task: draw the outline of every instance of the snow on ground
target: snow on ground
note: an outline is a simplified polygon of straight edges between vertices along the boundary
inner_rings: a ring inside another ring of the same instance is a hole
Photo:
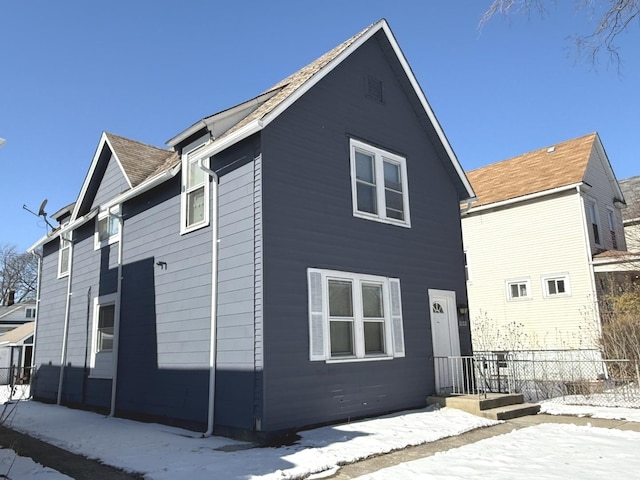
[[[553,415],[562,415],[585,416],[596,418],[625,420],[636,422],[640,422],[640,408],[603,407],[587,405],[576,405],[571,403],[577,403],[572,398],[568,397],[563,402],[562,398],[558,398],[546,401],[540,403],[541,409],[541,413],[545,413]]]
[[[0,385],[0,405],[5,403],[9,400],[23,400],[29,398],[30,394],[30,385],[15,385],[13,388],[9,385]]]
[[[404,412],[379,418],[299,432],[301,439],[293,445],[274,448],[255,448],[251,445],[221,437],[202,438],[194,432],[156,424],[145,424],[122,419],[105,417],[97,414],[29,401],[20,402],[8,422],[8,426],[63,448],[123,469],[144,473],[148,479],[161,480],[187,477],[191,480],[216,478],[239,479],[261,478],[278,480],[300,478],[313,473],[335,469],[338,465],[348,463],[374,455],[455,435],[496,422],[451,409],[427,409]]]
[[[584,480],[599,480],[609,475],[617,479],[636,479],[640,470],[640,458],[637,454],[637,447],[640,443],[640,432],[626,431],[568,424],[553,424],[549,423],[526,428],[439,453],[433,456],[387,468],[359,478],[359,480],[413,480],[417,478],[459,480],[510,480],[514,478],[534,478],[539,480],[577,478]]]
[[[22,479],[32,479],[63,480],[74,480],[69,477],[57,471],[34,462],[29,458],[21,457],[15,454],[12,450],[6,449],[0,449],[0,478],[10,478],[15,480]]]

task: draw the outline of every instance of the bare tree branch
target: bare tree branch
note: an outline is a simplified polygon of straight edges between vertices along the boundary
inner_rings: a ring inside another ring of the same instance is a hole
[[[37,259],[32,255],[28,253],[19,253],[14,246],[4,245],[0,245],[0,305],[7,305],[10,300],[11,292],[13,292],[15,302],[19,302],[31,300],[35,298],[37,278]]]
[[[575,0],[577,10],[590,10],[594,25],[591,33],[584,35],[569,35],[575,43],[579,56],[587,56],[595,66],[601,53],[605,52],[614,63],[620,68],[621,62],[617,41],[619,35],[626,31],[635,21],[640,22],[640,0]],[[495,15],[509,16],[520,14],[529,15],[533,12],[538,12],[541,16],[547,13],[546,6],[550,3],[556,3],[556,0],[493,0],[479,22],[479,27],[483,28]]]

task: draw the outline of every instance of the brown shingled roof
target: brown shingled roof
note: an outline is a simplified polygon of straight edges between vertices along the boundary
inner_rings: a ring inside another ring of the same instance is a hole
[[[588,135],[520,155],[491,165],[467,172],[467,176],[479,201],[472,206],[476,207],[503,201],[578,183],[583,180],[597,134],[593,133]]]
[[[260,119],[272,111],[290,97],[297,89],[301,87],[317,73],[319,72],[351,45],[370,30],[379,24],[381,21],[371,25],[301,69],[279,82],[271,88],[267,89],[264,93],[281,90],[246,117],[233,126],[218,138],[228,135],[236,131],[255,120]]]
[[[147,179],[172,167],[178,160],[177,155],[172,151],[156,147],[129,139],[110,133],[104,132],[115,154],[119,160],[123,168],[133,187],[135,187]]]

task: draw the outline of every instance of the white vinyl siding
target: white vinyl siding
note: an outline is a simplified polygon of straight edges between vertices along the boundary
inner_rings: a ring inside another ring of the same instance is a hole
[[[526,336],[526,348],[545,348],[594,347],[590,333],[598,328],[595,316],[589,259],[590,255],[583,214],[582,198],[575,189],[567,192],[535,201],[516,204],[510,208],[487,210],[462,216],[463,236],[469,264],[473,265],[473,282],[467,282],[470,321],[472,325],[485,318],[490,321],[492,330],[485,337],[496,337],[516,324]],[[571,295],[551,301],[545,297],[541,279],[561,271],[571,277]],[[506,290],[506,281],[524,278],[530,279],[530,300],[509,300]],[[482,350],[486,345],[487,339],[473,337],[474,350]],[[507,345],[502,345],[497,349],[509,349]]]
[[[343,361],[369,360],[404,356],[404,341],[400,286],[399,279],[326,270],[308,269],[309,314],[310,360]]]

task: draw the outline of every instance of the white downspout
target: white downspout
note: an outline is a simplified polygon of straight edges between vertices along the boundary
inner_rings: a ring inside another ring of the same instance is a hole
[[[32,347],[31,368],[29,386],[29,398],[32,398],[34,389],[33,388],[33,382],[35,374],[35,365],[37,338],[37,331],[40,306],[41,282],[41,276],[43,259],[41,254],[31,251],[32,255],[36,256],[38,260],[37,280],[36,287],[36,312],[34,322],[34,330]]]
[[[73,265],[73,255],[74,245],[72,241],[67,240],[71,242],[69,249],[69,264],[67,292],[63,333],[60,371],[58,388],[57,405],[61,405],[62,389],[64,376],[64,372],[67,356],[67,346],[69,326],[70,308],[72,279]]]
[[[212,436],[214,427],[215,398],[216,364],[217,342],[217,296],[218,290],[217,286],[218,268],[218,195],[219,177],[215,172],[204,164],[205,158],[201,157],[198,162],[198,166],[213,179],[212,212],[211,216],[212,238],[211,294],[211,312],[210,335],[209,370],[209,399],[208,410],[207,429],[204,436]]]
[[[119,215],[117,215],[119,226],[119,231],[120,237],[118,243],[118,258],[116,304],[114,319],[114,334],[112,356],[112,386],[110,410],[109,416],[113,417],[115,414],[117,386],[118,369],[119,347],[120,314],[121,308],[121,297],[123,254],[123,242],[124,238],[123,225],[123,214],[121,205]]]

